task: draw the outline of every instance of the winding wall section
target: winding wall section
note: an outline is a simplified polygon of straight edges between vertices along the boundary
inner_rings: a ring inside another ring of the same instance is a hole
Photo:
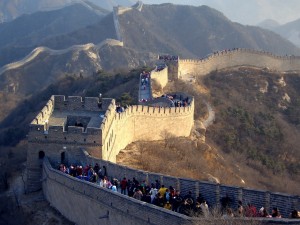
[[[241,66],[251,66],[263,68],[267,67],[273,70],[282,72],[291,71],[300,71],[300,56],[279,56],[269,53],[255,50],[245,49],[239,49],[241,48],[233,50],[220,52],[212,55],[206,58],[199,60],[180,59],[178,62],[178,78],[184,78],[187,76],[204,76],[208,74],[213,71],[232,67]]]

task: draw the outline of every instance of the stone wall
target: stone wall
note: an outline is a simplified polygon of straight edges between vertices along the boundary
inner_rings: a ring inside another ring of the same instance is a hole
[[[35,191],[41,189],[41,174],[42,162],[44,157],[49,157],[53,165],[57,166],[62,162],[68,163],[71,162],[79,162],[80,157],[83,149],[96,156],[102,158],[102,153],[101,149],[102,145],[102,130],[99,128],[89,128],[85,129],[81,127],[70,126],[65,130],[66,124],[62,124],[58,126],[49,126],[47,125],[49,118],[54,110],[73,111],[75,110],[82,111],[88,110],[89,111],[103,112],[108,106],[115,102],[110,99],[102,99],[102,110],[98,106],[98,98],[83,98],[76,96],[72,96],[65,98],[65,96],[52,96],[43,109],[30,124],[29,133],[27,138],[28,142],[27,161],[27,177],[26,188],[28,192]]]
[[[121,42],[123,42],[123,39],[121,34],[120,23],[119,24],[118,16],[120,12],[119,7],[114,7],[113,10],[113,17],[115,29],[117,37],[117,39]]]
[[[98,185],[77,179],[52,168],[47,158],[43,162],[43,190],[46,200],[64,216],[71,221],[79,225],[89,225],[98,224],[109,225],[114,224],[135,225],[152,224],[163,225],[200,224],[205,223],[205,219],[193,218],[164,209],[129,197],[98,186]],[[211,205],[217,195],[218,199],[228,193],[231,198],[239,199],[241,196],[241,189],[234,187],[223,186],[202,182],[198,182],[191,180],[180,179],[163,175],[134,170],[125,167],[121,167],[119,176],[136,177],[139,181],[145,178],[149,181],[158,179],[167,186],[172,185],[178,189],[179,187],[173,184],[177,182],[177,185],[191,185],[195,184],[195,186],[189,186],[196,191],[200,191]],[[299,224],[299,220],[279,219],[265,219],[257,218],[264,224]],[[88,157],[88,161],[91,163],[97,162],[108,167],[108,173],[117,172],[118,165]],[[300,201],[300,198],[286,199],[282,199],[282,195],[276,195],[276,200],[281,199],[283,204],[290,200],[295,203]],[[241,224],[254,224],[246,218],[233,218]],[[255,197],[256,192],[251,193]],[[219,224],[217,219],[215,224]]]
[[[137,170],[124,166],[115,164],[111,162],[92,157],[87,153],[85,153],[86,159],[86,163],[94,165],[96,162],[101,166],[106,166],[108,177],[120,180],[124,177],[131,179],[134,177],[140,181],[146,180],[149,183],[153,183],[158,180],[167,187],[172,186],[178,190],[180,190],[183,196],[187,194],[190,190],[192,193],[194,198],[198,197],[199,193],[205,198],[210,206],[216,206],[220,205],[220,200],[224,197],[229,196],[232,201],[231,207],[236,210],[238,201],[241,200],[244,204],[251,203],[258,209],[265,207],[269,212],[274,207],[278,207],[281,213],[285,218],[289,217],[290,212],[295,209],[300,209],[300,197],[281,193],[274,193],[266,191],[250,189],[248,188],[239,187],[223,185],[202,181],[190,179],[174,177],[166,175],[154,173],[146,171]]]
[[[44,124],[46,120],[47,121],[48,121],[50,116],[52,113],[54,109],[54,97],[53,95],[43,108],[38,114],[32,122],[32,124]],[[44,125],[43,128],[44,130]]]
[[[208,74],[213,71],[222,69],[227,68],[239,66],[251,66],[263,68],[267,67],[273,70],[282,72],[289,71],[300,71],[300,57],[290,56],[277,56],[270,53],[247,49],[234,49],[236,50],[225,51],[210,56],[201,60],[178,60],[178,77],[183,79],[189,76],[203,76]]]
[[[52,97],[54,100],[54,105],[55,109],[60,110],[67,110],[72,111],[77,110],[82,111],[86,110],[91,111],[101,112],[105,111],[110,104],[111,104],[112,100],[111,98],[102,98],[102,108],[99,108],[98,105],[99,98],[95,97],[87,97],[83,98],[79,96],[70,96],[66,97],[62,95],[55,95]]]
[[[156,71],[156,70],[151,71],[151,80],[154,80],[163,88],[167,85],[168,81],[168,67],[165,67],[164,69],[160,71]]]
[[[189,136],[194,123],[194,101],[192,100],[190,105],[187,107],[160,108],[140,105],[131,106],[122,113],[117,113],[113,104],[107,111],[105,122],[101,125],[102,133],[102,141],[103,145],[102,150],[102,155],[103,159],[115,162],[117,154],[129,144],[135,141],[151,141],[164,139],[166,132],[176,136]]]
[[[192,224],[193,219],[183,215],[149,204],[137,200],[129,197],[98,186],[99,185],[94,184],[74,178],[52,168],[48,160],[45,158],[43,169],[43,191],[46,198],[61,214],[71,221],[79,225],[87,225],[100,224],[105,225],[120,224],[129,225],[158,224],[171,225]]]
[[[57,166],[62,162],[68,163],[79,162],[80,151],[84,149],[94,156],[115,162],[120,150],[124,149],[127,145],[135,141],[158,140],[164,139],[166,131],[176,136],[189,136],[193,125],[194,109],[194,101],[192,100],[190,106],[177,108],[160,108],[138,105],[129,107],[122,113],[116,113],[116,107],[115,100],[111,99],[102,99],[102,110],[98,106],[98,98],[83,98],[76,96],[67,97],[63,96],[53,96],[47,104],[30,125],[30,130],[28,136],[27,171],[27,191],[32,192],[41,188],[40,180],[41,176],[41,163],[44,156],[49,157],[53,165]],[[98,128],[87,128],[72,126],[66,128],[66,124],[55,126],[46,127],[46,122],[54,109],[60,111],[93,111],[100,112],[106,110],[101,126]]]

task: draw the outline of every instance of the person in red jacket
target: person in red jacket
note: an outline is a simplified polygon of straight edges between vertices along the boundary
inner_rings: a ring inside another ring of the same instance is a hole
[[[121,194],[127,195],[126,194],[127,182],[128,184],[126,177],[124,177],[120,184],[121,190]]]

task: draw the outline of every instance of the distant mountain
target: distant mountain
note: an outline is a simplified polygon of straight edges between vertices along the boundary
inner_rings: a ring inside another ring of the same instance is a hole
[[[87,5],[79,4],[74,4],[58,10],[42,12],[38,12],[28,15],[24,15],[10,22],[0,24],[0,66],[11,62],[21,58],[28,54],[36,47],[42,45],[45,40],[54,37],[69,33],[92,24],[99,22],[108,12],[100,8],[91,10]]]
[[[276,27],[272,30],[274,31],[287,39],[299,47],[300,47],[300,19],[299,19],[292,22],[287,23],[278,27]]]
[[[267,19],[263,21],[258,24],[257,25],[257,26],[267,29],[271,30],[275,29],[281,25],[276,21],[271,19]]]
[[[91,44],[72,46],[71,48],[60,50],[54,50],[44,47],[40,47],[36,49],[23,59],[17,62],[5,66],[0,69],[0,89],[5,91],[9,87],[14,87],[19,94],[27,95],[40,90],[52,83],[65,76],[80,77],[91,76],[100,70],[112,70],[116,68],[121,68],[130,69],[148,65],[157,58],[157,55],[148,52],[140,53],[130,49],[122,47],[122,43],[115,40],[107,40],[97,45]]]
[[[30,14],[34,13],[38,11],[47,11],[62,8],[75,3],[81,3],[79,4],[89,5],[93,8],[101,7],[102,8],[111,11],[114,6],[121,5],[128,6],[133,5],[136,1],[126,0],[93,0],[89,1],[83,0],[0,0],[0,23],[5,22],[11,21],[11,20],[15,19],[24,14]]]
[[[59,8],[72,3],[72,0],[1,0],[0,3],[0,20],[1,22],[5,22],[10,21],[24,14],[28,14],[43,10],[50,9]]]
[[[203,57],[212,52],[225,49],[236,48],[245,48],[258,49],[279,54],[291,54],[300,55],[300,51],[291,43],[273,32],[256,27],[243,25],[231,22],[221,13],[206,6],[197,7],[189,6],[178,6],[170,4],[162,5],[144,5],[140,10],[132,9],[118,15],[123,43],[116,41],[106,41],[106,39],[117,39],[113,14],[112,12],[98,22],[71,32],[53,36],[45,37],[40,41],[40,46],[45,46],[36,49],[20,61],[0,68],[0,87],[4,88],[8,85],[16,85],[19,92],[26,94],[35,89],[44,87],[50,83],[55,81],[65,74],[81,74],[85,76],[91,75],[98,70],[109,70],[121,68],[132,68],[145,65],[155,60],[155,54],[165,53],[178,55],[182,58],[196,58]],[[20,50],[27,51],[29,50],[20,45]],[[5,55],[3,59],[9,57]]]
[[[249,0],[245,1],[237,0],[188,0],[184,1],[180,0],[143,0],[144,3],[149,4],[160,4],[168,2],[175,4],[179,4],[192,5],[197,6],[206,5],[220,11],[226,15],[232,21],[244,24],[251,25],[255,25],[262,21],[267,19],[271,19],[277,21],[282,24],[292,21],[298,18],[299,16],[300,7],[299,0],[289,0],[285,1],[281,0]]]
[[[73,45],[78,45],[82,44],[91,43],[97,44],[107,39],[117,39],[117,37],[112,12],[96,23],[85,27],[81,28],[69,33],[46,38],[41,44],[42,46],[46,46],[50,48],[57,49],[62,49],[70,47]]]
[[[232,48],[245,48],[258,49],[275,53],[276,54],[291,54],[300,55],[300,50],[291,43],[273,32],[252,26],[244,26],[240,24],[232,22],[228,19],[220,12],[206,6],[195,7],[191,6],[182,6],[170,4],[164,4],[160,5],[144,5],[142,11],[134,10],[129,11],[119,16],[121,31],[125,45],[131,48],[139,50],[157,52],[165,52],[178,55],[185,58],[198,57],[202,57],[214,51]]]
[[[90,0],[88,1],[92,2],[97,5],[100,6],[100,7],[111,11],[112,10],[114,6],[119,6],[117,5],[124,6],[130,6],[136,3],[136,1],[134,0],[99,0],[101,1],[97,0]]]

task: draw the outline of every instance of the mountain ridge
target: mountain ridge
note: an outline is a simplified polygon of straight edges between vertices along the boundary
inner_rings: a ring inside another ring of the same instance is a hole
[[[34,49],[31,53],[21,60],[19,61],[8,64],[0,68],[0,76],[8,70],[16,69],[20,67],[26,65],[24,64],[29,63],[33,60],[40,54],[44,52],[48,53],[50,55],[61,55],[66,53],[70,51],[75,51],[73,50],[80,51],[87,50],[90,48],[94,48],[98,50],[105,45],[118,46],[123,46],[123,43],[117,40],[111,39],[107,39],[96,45],[92,44],[94,43],[90,43],[83,45],[74,45],[68,48],[64,49],[57,50],[51,49],[47,47],[38,47]]]
[[[269,20],[264,21],[258,24],[258,26],[272,31],[280,35],[290,41],[295,45],[298,47],[300,47],[300,17],[299,19],[289,22],[285,24],[280,24],[275,21]]]
[[[21,61],[2,67],[1,71],[2,81],[2,86],[8,84],[4,81],[8,79],[10,83],[23,83],[17,82],[12,82],[13,78],[20,79],[22,74],[27,77],[34,79],[30,74],[38,72],[40,68],[45,79],[55,79],[67,73],[76,74],[80,71],[85,71],[83,75],[91,75],[99,69],[114,69],[138,66],[142,66],[154,59],[158,54],[165,53],[179,56],[183,58],[202,58],[211,53],[225,49],[242,48],[254,49],[269,52],[276,54],[286,48],[291,51],[289,54],[300,52],[297,48],[274,33],[257,27],[247,26],[232,22],[220,12],[205,6],[196,7],[190,6],[179,6],[171,4],[161,5],[144,5],[138,9],[133,7],[118,14],[111,13],[107,15],[97,23],[60,36],[50,37],[42,42],[43,48],[38,48],[29,54]],[[118,42],[118,46],[104,45],[100,50],[95,47],[100,43],[105,43],[105,39],[117,39],[113,15],[117,15],[124,46]],[[93,52],[83,51],[88,45]],[[30,90],[28,82],[25,93]],[[78,62],[74,65],[74,56]],[[99,57],[103,52],[107,53]],[[93,55],[98,57],[89,57]]]
[[[0,24],[0,33],[2,34],[0,37],[0,66],[17,60],[25,56],[30,53],[30,51],[39,46],[43,46],[43,43],[50,38],[53,38],[73,32],[81,28],[97,23],[105,18],[106,14],[100,15],[80,4],[74,4],[63,9],[47,12],[39,12],[29,15],[22,16],[11,22]]]
[[[105,12],[112,11],[112,6],[123,5],[129,6],[135,3],[129,0],[106,0],[96,1],[90,0],[92,1],[82,0],[4,0],[0,2],[0,24],[4,22],[8,22],[13,20],[25,14],[31,14],[40,11],[49,11],[58,10],[71,5],[76,4],[80,4],[93,10],[99,10]]]
[[[122,35],[125,45],[140,50],[149,50],[155,52],[166,52],[187,58],[202,57],[212,52],[225,49],[238,48],[250,48],[268,51],[278,54],[292,54],[296,55],[300,54],[300,49],[295,47],[294,45],[273,32],[256,27],[250,26],[246,26],[232,22],[220,12],[207,6],[194,7],[192,6],[180,6],[171,4],[153,5],[144,5],[142,11],[132,10],[118,16]]]

